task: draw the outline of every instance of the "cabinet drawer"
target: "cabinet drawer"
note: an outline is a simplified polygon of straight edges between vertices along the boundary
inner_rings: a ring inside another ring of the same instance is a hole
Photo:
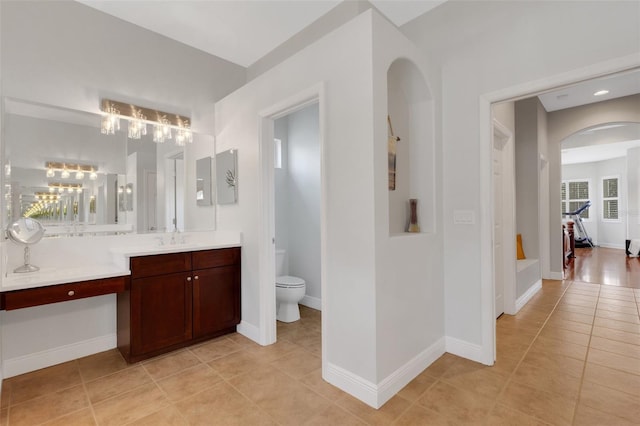
[[[172,273],[191,271],[191,253],[173,253],[167,254],[148,256],[136,257],[132,257],[130,262],[132,278],[137,278],[161,275]]]
[[[12,291],[4,293],[4,306],[6,310],[10,310],[41,305],[78,299],[125,291],[128,277],[118,277],[49,286],[30,289]]]
[[[203,269],[224,266],[239,264],[240,262],[240,248],[228,248],[224,249],[219,249],[198,251],[192,252],[193,269]]]

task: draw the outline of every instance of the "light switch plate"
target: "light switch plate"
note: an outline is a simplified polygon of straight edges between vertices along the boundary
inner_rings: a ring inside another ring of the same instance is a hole
[[[467,225],[471,225],[475,224],[475,215],[474,211],[470,210],[454,210],[453,218],[454,224]]]

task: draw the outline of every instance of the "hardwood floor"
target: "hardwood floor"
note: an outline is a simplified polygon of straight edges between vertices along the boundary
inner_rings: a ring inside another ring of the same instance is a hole
[[[576,248],[576,254],[574,259],[567,270],[567,275],[565,279],[584,282],[618,286],[636,288],[640,288],[640,258],[626,256],[624,250],[598,247],[593,248]]]

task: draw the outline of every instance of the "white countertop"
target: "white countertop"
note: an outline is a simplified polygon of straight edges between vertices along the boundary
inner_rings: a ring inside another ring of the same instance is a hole
[[[119,247],[110,249],[111,253],[115,255],[121,255],[127,257],[131,257],[153,255],[194,251],[203,250],[237,247],[241,247],[238,242],[198,242],[196,243],[185,243],[165,244],[161,245],[157,243],[154,245],[130,246],[126,247]]]
[[[0,290],[4,292],[9,291],[41,287],[52,285],[84,281],[128,275],[130,275],[129,269],[123,269],[111,264],[106,265],[97,265],[73,267],[45,267],[36,272],[24,273],[8,273],[6,277],[3,277]]]
[[[16,261],[12,262],[13,266],[9,267],[7,274],[1,277],[0,291],[2,292],[106,278],[130,275],[129,265],[131,257],[236,247],[241,247],[241,233],[230,232],[210,234],[195,232],[193,233],[161,234],[155,236],[149,235],[144,238],[134,238],[125,236],[125,239],[116,238],[103,240],[96,237],[92,240],[84,237],[80,239],[63,239],[47,241],[49,245],[42,248],[48,252],[48,258],[32,254],[33,263],[41,267],[40,271],[29,273],[12,273]],[[70,264],[68,259],[82,259]],[[98,242],[102,247],[96,246]],[[172,245],[171,240],[175,241]]]

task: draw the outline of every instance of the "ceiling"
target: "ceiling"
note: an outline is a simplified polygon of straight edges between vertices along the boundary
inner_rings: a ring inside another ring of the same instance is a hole
[[[562,142],[562,164],[572,164],[602,161],[626,156],[628,149],[640,146],[640,123],[613,123],[584,130],[569,137]],[[582,82],[545,93],[538,96],[546,111],[550,112],[604,101],[640,93],[640,70],[636,69]],[[606,94],[598,96],[593,94],[602,90],[609,90]]]
[[[344,0],[204,0],[200,1],[186,0],[152,1],[136,0],[76,0],[103,12],[245,67],[249,66],[338,5]],[[397,26],[403,25],[447,0],[369,0],[375,7]]]
[[[640,93],[640,70],[633,70],[628,72],[624,72],[589,80],[568,86],[545,93],[538,96],[546,111],[550,112],[608,100]],[[596,96],[593,94],[602,90],[609,90],[607,94]]]
[[[173,0],[159,1],[137,0],[75,0],[98,10],[244,67],[248,67],[297,33],[346,0]],[[546,110],[550,112],[640,93],[640,70],[595,79],[571,85],[541,94],[539,98]],[[622,156],[628,146],[629,141],[638,140],[637,128],[600,129],[591,136],[600,142],[591,143],[588,135],[576,135],[575,140],[563,142],[563,163],[585,162]],[[445,2],[447,0],[368,0],[371,4],[397,26],[401,26]],[[594,96],[595,92],[603,89],[610,90],[606,95]],[[619,132],[627,132],[628,138],[620,137]],[[602,141],[614,142],[605,146]]]

